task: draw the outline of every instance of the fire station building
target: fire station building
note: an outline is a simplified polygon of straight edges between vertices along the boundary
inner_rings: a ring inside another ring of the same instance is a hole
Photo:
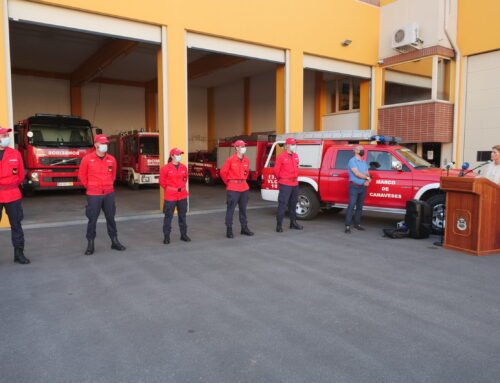
[[[0,39],[0,125],[13,127],[15,122],[38,113],[82,116],[108,135],[131,130],[158,131],[160,135],[160,158],[164,161],[170,147],[180,147],[185,153],[213,148],[219,138],[257,132],[286,132],[370,129],[384,135],[401,137],[404,143],[438,167],[449,161],[474,163],[488,159],[491,146],[500,142],[500,2],[495,0],[317,0],[310,2],[283,0],[228,1],[172,0],[129,1],[69,0],[2,0]]]

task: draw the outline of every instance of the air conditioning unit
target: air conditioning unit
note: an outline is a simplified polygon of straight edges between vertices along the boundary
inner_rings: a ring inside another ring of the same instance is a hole
[[[396,50],[401,53],[405,53],[419,49],[421,49],[422,43],[423,42],[419,37],[419,28],[418,23],[414,22],[405,25],[395,30],[392,36],[392,48]]]

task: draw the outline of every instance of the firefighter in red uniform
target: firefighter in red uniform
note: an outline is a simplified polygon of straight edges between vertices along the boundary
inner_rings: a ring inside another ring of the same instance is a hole
[[[179,148],[175,148],[170,151],[170,158],[168,163],[161,168],[159,183],[164,189],[164,220],[163,227],[164,239],[163,244],[170,244],[171,223],[175,209],[177,207],[178,215],[178,221],[181,235],[180,240],[187,242],[191,241],[187,234],[187,227],[186,216],[188,204],[187,200],[188,194],[186,187],[188,176],[188,171],[186,166],[180,162],[184,153]]]
[[[114,183],[116,176],[116,162],[115,158],[107,153],[109,143],[108,138],[103,134],[95,136],[94,140],[95,144],[95,151],[85,156],[81,162],[78,177],[86,189],[87,198],[86,215],[88,219],[87,234],[88,245],[84,255],[92,255],[94,252],[94,242],[96,235],[96,225],[101,210],[103,210],[106,219],[107,227],[107,231],[112,243],[111,248],[120,251],[127,249],[118,241],[116,223],[114,218],[116,210],[115,202]]]
[[[288,207],[290,222],[290,229],[302,230],[304,228],[296,222],[296,207],[298,199],[299,184],[298,183],[298,174],[299,158],[296,152],[296,140],[293,138],[287,138],[285,144],[285,150],[277,159],[274,168],[274,174],[279,184],[279,190],[276,232],[283,232],[282,223],[285,213],[286,208]]]
[[[227,207],[225,220],[225,224],[227,229],[226,234],[227,238],[233,238],[234,236],[232,229],[233,215],[237,204],[239,208],[239,218],[241,226],[241,234],[251,236],[255,234],[249,230],[246,212],[249,196],[249,187],[247,183],[247,179],[250,171],[250,160],[243,154],[247,151],[245,142],[241,140],[237,140],[233,145],[235,147],[236,153],[227,159],[220,171],[220,175],[223,181],[226,185],[227,195]]]
[[[9,147],[11,129],[8,129],[0,127],[0,219],[1,221],[3,208],[6,210],[11,226],[11,238],[14,249],[14,262],[22,264],[30,264],[29,259],[24,256],[24,235],[21,223],[23,216],[23,211],[21,201],[22,196],[18,186],[23,182],[25,175],[23,160],[20,153],[16,150]]]

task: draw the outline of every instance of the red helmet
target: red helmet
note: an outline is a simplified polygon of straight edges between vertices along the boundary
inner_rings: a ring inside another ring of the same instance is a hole
[[[170,156],[176,155],[180,155],[185,153],[183,152],[178,148],[172,148],[170,152]]]
[[[109,143],[109,141],[106,135],[102,134],[101,134],[94,136],[94,142],[105,144]]]
[[[287,138],[285,144],[288,145],[296,145],[297,141],[293,138]]]
[[[12,131],[12,129],[0,127],[0,134],[3,134],[8,133]]]
[[[233,145],[235,147],[242,146],[246,146],[246,143],[242,140],[238,140],[234,142]]]

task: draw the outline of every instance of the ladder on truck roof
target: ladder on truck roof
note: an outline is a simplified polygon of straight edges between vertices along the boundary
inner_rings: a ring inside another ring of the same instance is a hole
[[[276,141],[284,141],[288,138],[294,138],[297,140],[336,140],[359,141],[371,141],[371,138],[377,133],[371,130],[339,130],[337,131],[324,131],[304,132],[292,133],[280,134],[276,136]]]

